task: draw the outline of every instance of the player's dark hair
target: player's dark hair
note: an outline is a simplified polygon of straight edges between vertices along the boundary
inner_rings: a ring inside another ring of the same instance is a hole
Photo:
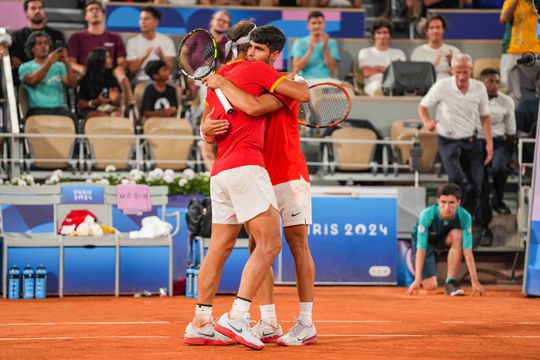
[[[274,26],[270,25],[266,25],[257,28],[252,32],[249,39],[258,44],[267,45],[271,52],[277,51],[281,52],[285,44],[286,40],[285,36],[282,31],[278,28]]]
[[[35,2],[33,1],[40,2],[43,4],[43,1],[41,0],[25,0],[23,4],[24,11],[26,12],[28,9],[30,1],[31,2]]]
[[[392,35],[393,29],[393,23],[389,20],[385,18],[378,18],[374,21],[371,32],[374,37],[375,33],[375,32],[381,28],[387,28],[390,34],[391,35]]]
[[[435,20],[437,20],[441,21],[442,25],[444,30],[446,30],[448,24],[445,18],[441,15],[437,14],[437,15],[430,16],[428,17],[424,27],[424,31],[427,35],[427,31],[431,22]]]
[[[447,196],[451,195],[455,196],[458,200],[461,200],[461,189],[457,184],[453,183],[448,183],[440,185],[437,189],[437,199],[441,196]]]
[[[86,0],[85,4],[84,2],[83,12],[83,16],[86,16],[87,9],[90,5],[94,4],[98,5],[102,12],[105,12],[105,6],[104,6],[102,1],[100,0]]]
[[[32,54],[32,49],[35,45],[38,37],[46,37],[48,41],[50,49],[51,47],[52,49],[52,42],[51,38],[46,32],[42,31],[35,31],[30,34],[30,35],[25,43],[25,51],[27,55],[28,56],[33,59],[34,57],[33,52]]]
[[[312,18],[317,18],[322,17],[324,20],[324,15],[321,11],[317,10],[313,10],[308,14],[307,21],[308,21]]]
[[[482,78],[492,75],[500,75],[499,71],[497,69],[493,68],[487,68],[483,70],[482,70],[480,74],[481,79]]]
[[[153,17],[159,21],[161,21],[161,12],[154,7],[150,6],[146,6],[141,9],[141,12],[146,12],[150,13]]]
[[[256,26],[252,21],[245,20],[241,20],[230,29],[228,36],[231,41],[236,42],[241,38],[248,35],[251,30]],[[247,52],[249,47],[249,43],[245,43],[247,44],[242,44],[237,47],[238,52]]]

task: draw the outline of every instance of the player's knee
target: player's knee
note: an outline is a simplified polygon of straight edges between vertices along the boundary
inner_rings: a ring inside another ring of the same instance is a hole
[[[428,281],[424,283],[422,285],[424,289],[429,291],[438,289],[437,288],[437,284],[436,281]]]

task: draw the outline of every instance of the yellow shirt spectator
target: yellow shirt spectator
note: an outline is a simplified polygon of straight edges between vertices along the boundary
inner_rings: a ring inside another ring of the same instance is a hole
[[[532,5],[531,0],[505,0],[501,12],[501,22],[505,23],[504,15],[508,8],[514,5],[515,9],[512,16],[511,23],[512,25],[510,41],[507,53],[512,54],[520,54],[527,52],[540,53],[540,41],[537,36],[537,27],[538,19]],[[516,5],[513,4],[517,1]]]

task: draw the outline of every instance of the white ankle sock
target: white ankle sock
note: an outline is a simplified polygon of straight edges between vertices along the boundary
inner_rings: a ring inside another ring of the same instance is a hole
[[[278,324],[277,319],[275,307],[275,304],[271,304],[267,305],[260,305],[261,320],[262,320],[267,324],[275,327]]]
[[[234,301],[233,304],[232,308],[229,314],[230,318],[232,319],[236,319],[242,317],[244,314],[249,313],[251,302],[237,297]]]
[[[212,311],[213,307],[212,306],[204,305],[197,304],[195,310],[195,318],[202,321],[206,323],[211,321],[212,317]]]
[[[307,326],[311,326],[312,324],[312,316],[313,302],[300,302],[300,313],[298,319],[302,321],[302,323],[306,325]]]

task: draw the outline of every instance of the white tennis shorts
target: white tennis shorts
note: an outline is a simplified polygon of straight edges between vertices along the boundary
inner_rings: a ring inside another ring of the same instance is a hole
[[[278,210],[282,219],[283,227],[285,227],[312,223],[312,208],[310,183],[302,178],[298,180],[293,180],[283,183],[275,185],[274,189],[276,196],[278,206]]]
[[[254,165],[247,165],[223,171],[216,175],[211,177],[210,187],[212,206],[212,223],[221,224],[241,224],[252,219],[258,215],[266,211],[271,206],[278,209],[275,194],[267,171],[262,167]]]

